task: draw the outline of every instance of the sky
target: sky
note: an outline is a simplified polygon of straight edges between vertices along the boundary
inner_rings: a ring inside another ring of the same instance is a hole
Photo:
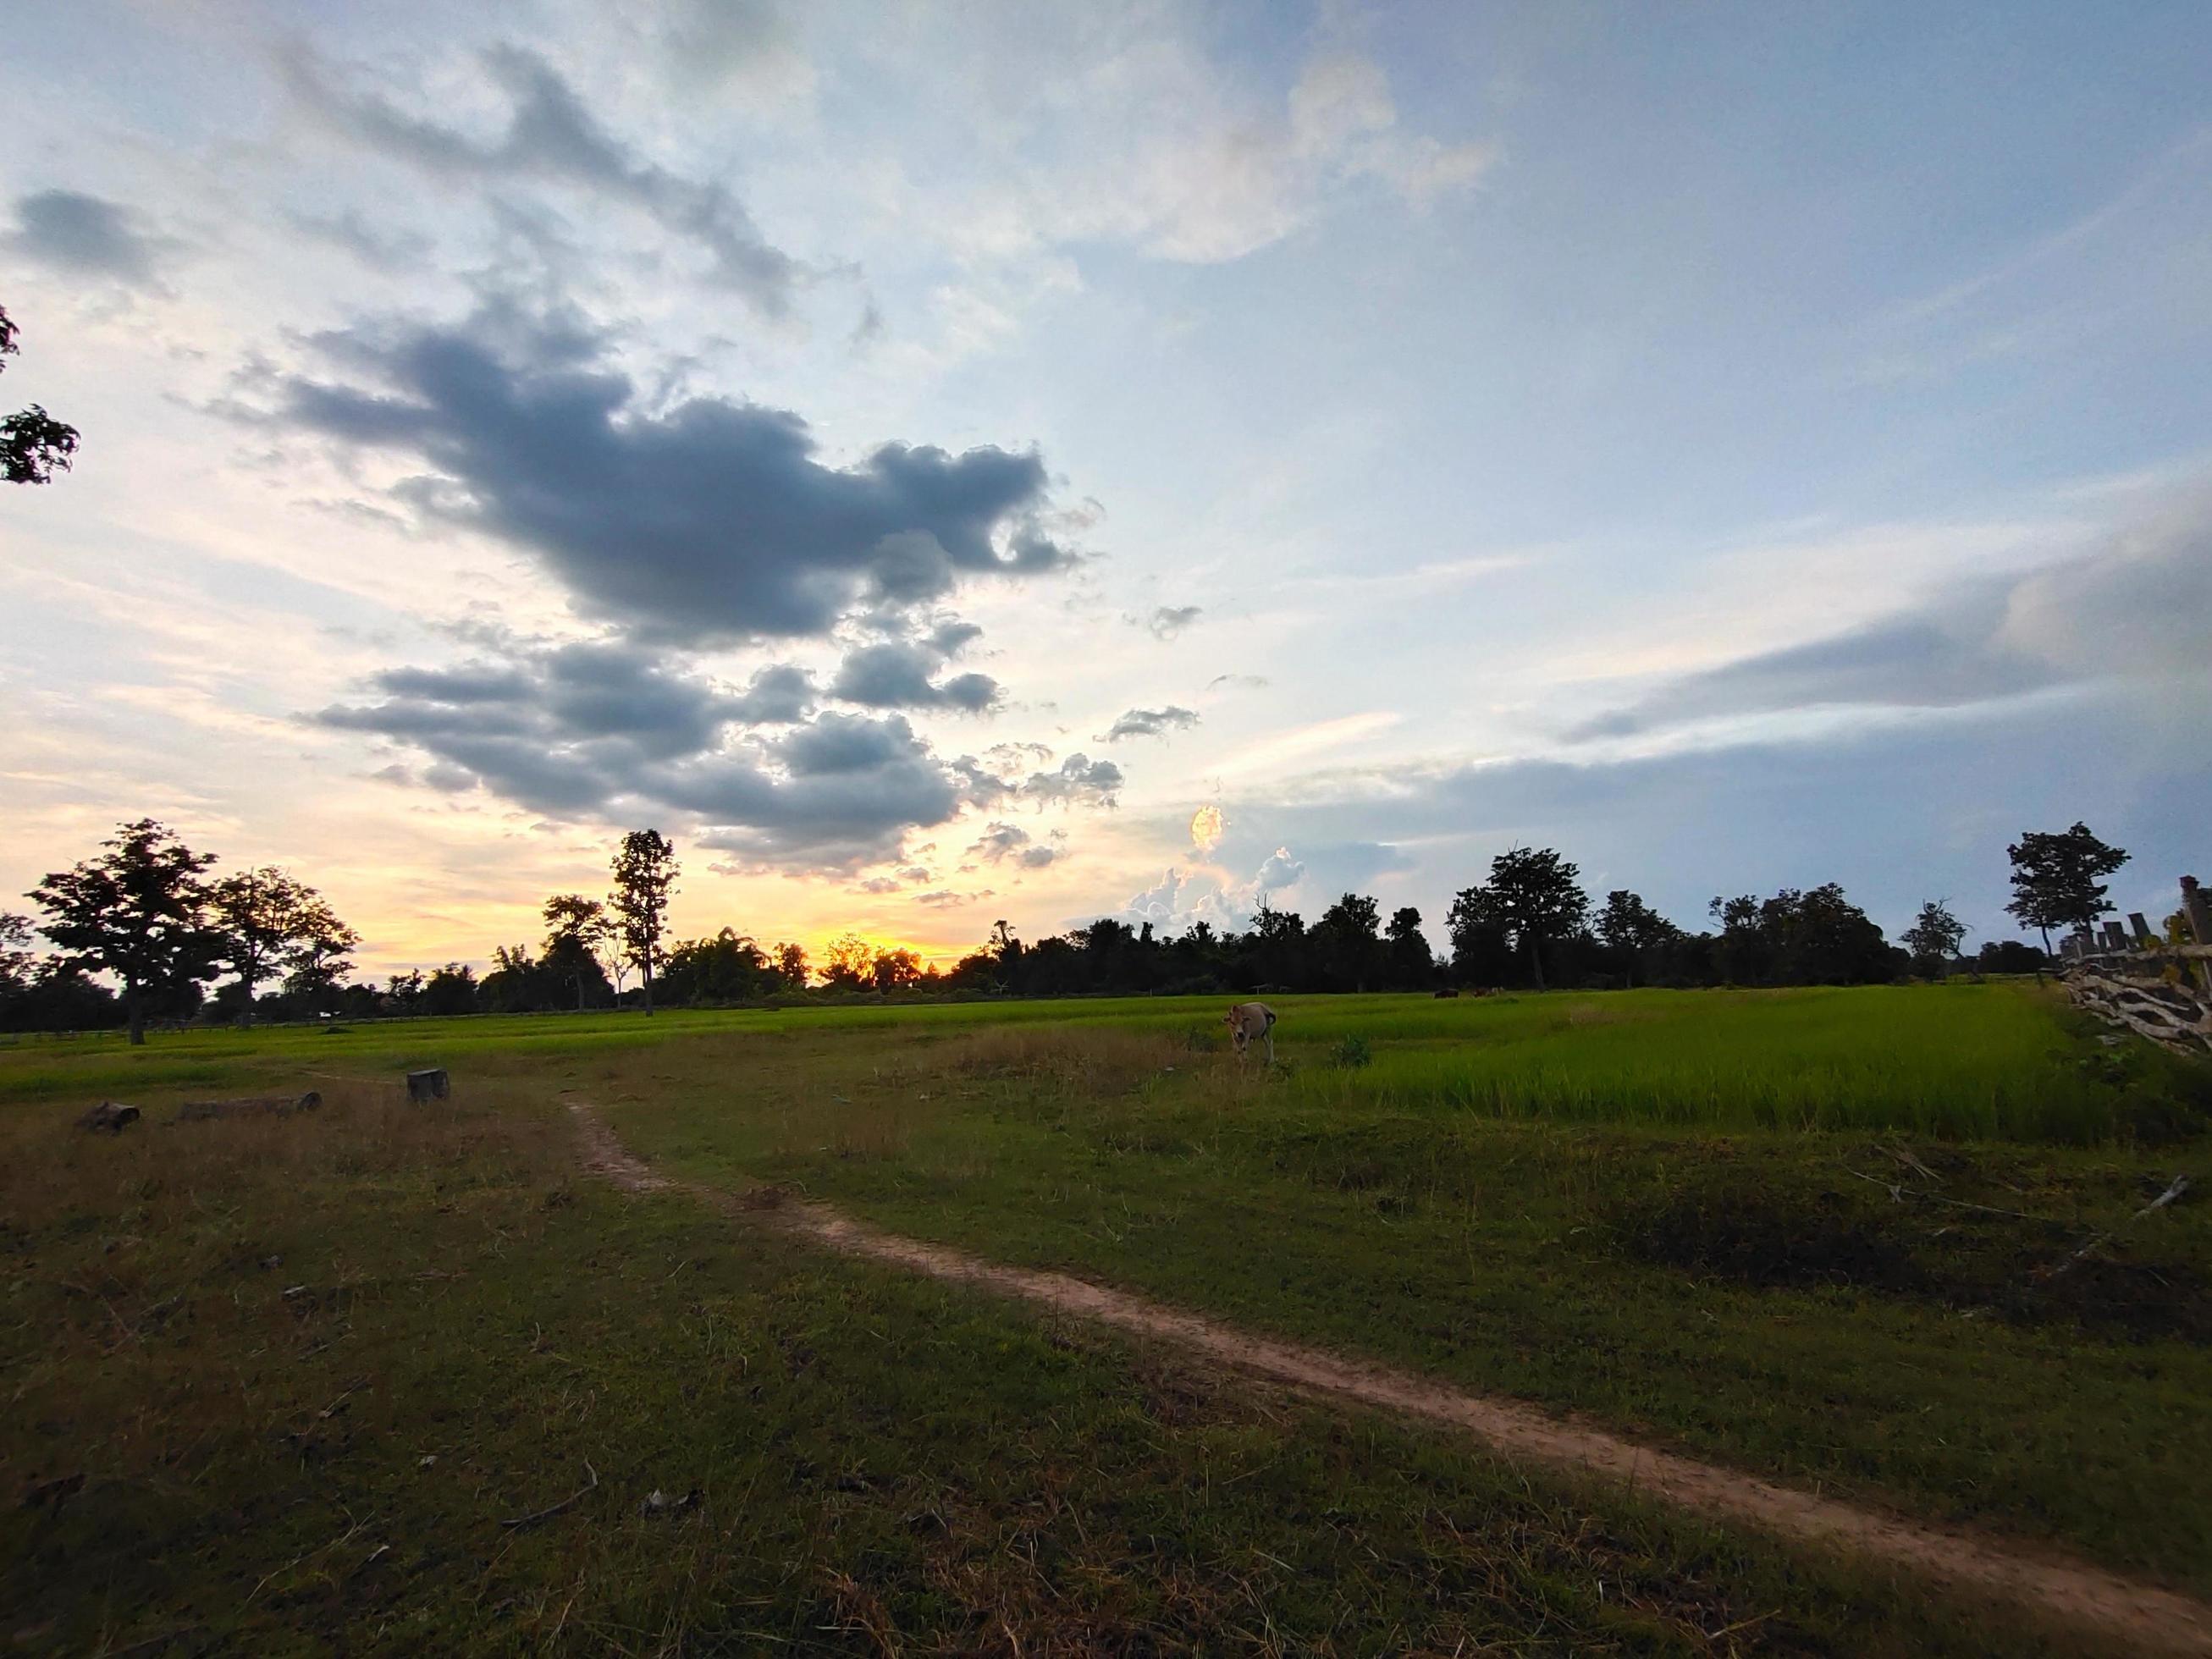
[[[1032,939],[1097,918],[1239,927],[1262,900],[1313,916],[1347,889],[1420,908],[1439,945],[1449,901],[1512,845],[1559,848],[1595,896],[1626,886],[1693,927],[1714,896],[1837,881],[1893,934],[1938,897],[1981,939],[2008,937],[2007,842],[2081,819],[2134,854],[2112,897],[2160,917],[2212,846],[2212,9],[2199,4],[1208,4],[332,3],[81,0],[12,21],[0,76],[0,301],[21,331],[0,410],[37,401],[84,434],[74,471],[0,496],[0,893],[20,892],[149,814],[234,866],[286,865],[360,928],[366,973],[472,959],[538,934],[546,895],[599,890],[623,830],[660,827],[684,863],[674,929],[821,943],[847,930],[948,960],[1005,920]]]

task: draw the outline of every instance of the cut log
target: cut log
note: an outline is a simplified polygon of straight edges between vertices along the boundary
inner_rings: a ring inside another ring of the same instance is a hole
[[[447,1098],[450,1091],[449,1075],[444,1068],[427,1068],[409,1072],[406,1075],[406,1089],[410,1102],[421,1103]]]

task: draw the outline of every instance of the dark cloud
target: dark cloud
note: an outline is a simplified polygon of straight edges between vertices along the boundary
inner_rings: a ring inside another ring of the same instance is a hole
[[[1073,556],[1038,528],[1048,479],[1039,456],[983,447],[956,456],[933,447],[888,442],[848,469],[823,465],[806,422],[792,412],[708,397],[642,410],[631,379],[602,363],[603,340],[574,315],[528,316],[494,305],[458,328],[361,329],[322,337],[319,345],[349,377],[325,382],[287,374],[269,380],[277,407],[254,417],[418,459],[432,469],[395,492],[426,516],[482,529],[539,556],[582,611],[648,638],[695,644],[750,637],[824,635],[842,616],[869,604],[905,606],[945,599],[967,577],[1032,577],[1068,567]]]
[[[772,665],[757,672],[744,691],[728,703],[731,718],[748,725],[796,723],[812,712],[816,694],[811,677],[804,670],[792,665]]]
[[[1157,606],[1143,623],[1157,637],[1163,640],[1171,640],[1198,620],[1203,613],[1201,607],[1194,605],[1176,607]]]
[[[967,850],[991,865],[1000,865],[1011,859],[1023,869],[1037,869],[1051,865],[1063,851],[1057,844],[1037,842],[1020,826],[994,821]]]
[[[1622,736],[1708,718],[1848,704],[1899,707],[1948,707],[2016,694],[2050,683],[2049,666],[1996,643],[1989,628],[1957,631],[1929,618],[1892,622],[1824,640],[1740,659],[1717,669],[1682,678],[1626,708],[1588,721],[1568,734],[1574,740]]]
[[[1191,728],[1200,723],[1200,716],[1191,709],[1172,705],[1158,709],[1131,708],[1116,720],[1102,740],[1110,742],[1133,737],[1164,735],[1169,731]]]
[[[957,655],[969,644],[981,636],[983,631],[980,625],[957,619],[945,619],[932,628],[922,638],[928,647],[948,659]]]
[[[380,94],[343,88],[322,63],[303,49],[287,55],[284,67],[294,91],[331,126],[356,141],[444,180],[460,183],[532,179],[569,185],[641,210],[672,234],[693,241],[710,255],[713,277],[771,317],[786,314],[803,271],[794,260],[767,242],[741,203],[720,183],[689,180],[637,155],[604,127],[567,81],[542,58],[523,48],[500,46],[482,54],[483,67],[509,101],[506,129],[495,136],[479,137],[406,112]]]
[[[2181,496],[2087,555],[2020,574],[1962,586],[1913,611],[1834,636],[1753,656],[1675,679],[1624,708],[1589,721],[1567,734],[1574,740],[1625,736],[1711,719],[1824,708],[1942,709],[1997,701],[2066,684],[2122,680],[2171,682],[2178,694],[2207,686],[2203,665],[2212,659],[2212,491]]]
[[[1119,767],[1105,760],[1093,762],[1079,753],[1069,756],[1056,770],[1034,772],[1018,791],[1025,798],[1042,802],[1113,806],[1124,780]]]
[[[398,668],[372,678],[373,700],[326,708],[314,718],[325,727],[381,736],[428,757],[425,769],[383,773],[394,780],[451,790],[477,784],[530,809],[562,817],[608,817],[639,811],[689,818],[706,844],[783,868],[872,863],[896,851],[908,829],[945,821],[962,801],[953,778],[902,719],[828,714],[804,721],[804,676],[781,667],[763,670],[745,692],[732,696],[697,677],[664,666],[637,646],[604,643],[526,649],[509,663],[477,662],[447,670]],[[777,737],[764,739],[750,728],[762,708],[792,723]]]
[[[981,810],[990,810],[1015,797],[1018,791],[1018,781],[1005,775],[1000,769],[973,756],[961,755],[949,764],[963,800]]]
[[[942,653],[915,642],[887,642],[856,647],[847,654],[826,691],[832,697],[872,708],[941,708],[979,714],[995,706],[1000,696],[998,683],[984,674],[970,672],[933,684],[930,678],[942,659]]]
[[[28,259],[70,274],[108,277],[137,288],[158,287],[158,262],[176,244],[142,229],[135,213],[100,198],[66,190],[52,189],[21,195],[13,205],[17,227],[0,240],[0,244]]]
[[[949,765],[964,801],[985,811],[1014,802],[1113,808],[1124,778],[1121,769],[1110,761],[1092,761],[1081,753],[1070,756],[1057,769],[1037,768],[1023,777],[1022,769],[1048,759],[1052,751],[1045,745],[1031,744],[996,744],[981,757],[963,754]]]

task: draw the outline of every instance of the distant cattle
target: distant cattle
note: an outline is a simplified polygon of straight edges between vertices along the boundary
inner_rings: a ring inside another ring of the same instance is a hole
[[[1235,1049],[1240,1059],[1244,1055],[1250,1043],[1257,1039],[1264,1043],[1268,1062],[1273,1065],[1272,1030],[1278,1018],[1274,1011],[1263,1003],[1254,1001],[1232,1006],[1224,1017],[1224,1023],[1229,1026]]]
[[[1459,998],[1461,993],[1458,988],[1448,987],[1437,989],[1433,994],[1434,997],[1438,1000]]]

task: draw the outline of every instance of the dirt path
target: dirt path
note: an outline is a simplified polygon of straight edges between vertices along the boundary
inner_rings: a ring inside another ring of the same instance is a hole
[[[893,1235],[812,1203],[759,1204],[698,1182],[672,1181],[627,1152],[595,1108],[571,1097],[590,1169],[629,1191],[681,1190],[753,1222],[770,1224],[840,1250],[943,1279],[960,1281],[1176,1346],[1213,1363],[1319,1395],[1343,1399],[1468,1431],[1504,1455],[1609,1479],[1712,1519],[1753,1525],[1787,1539],[1843,1548],[1960,1589],[2008,1602],[2150,1652],[2212,1656],[2212,1607],[2183,1594],[2136,1582],[2049,1551],[1894,1516],[1628,1441],[1509,1399],[1472,1394],[1404,1371],[1255,1334],[1131,1294],[1058,1273],[999,1265],[957,1249]]]

